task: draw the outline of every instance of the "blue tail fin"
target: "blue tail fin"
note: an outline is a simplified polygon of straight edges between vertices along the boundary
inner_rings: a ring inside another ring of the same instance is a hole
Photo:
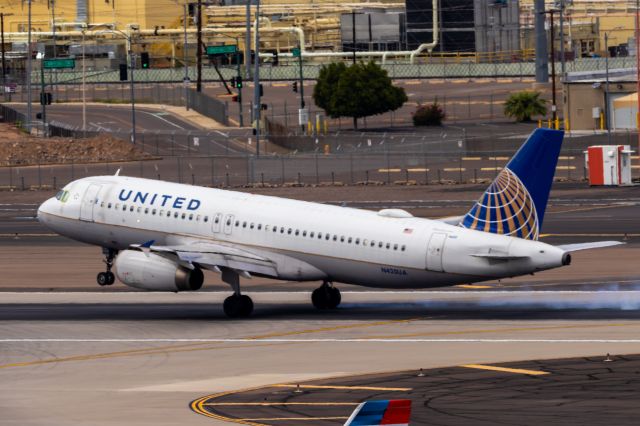
[[[536,129],[518,151],[507,165],[499,174],[479,200],[464,217],[459,225],[466,228],[498,234],[508,235],[537,241],[540,232],[564,134],[562,130]]]
[[[380,425],[409,426],[411,411],[411,400],[370,400],[362,403],[357,407],[344,425],[345,426],[376,426]]]

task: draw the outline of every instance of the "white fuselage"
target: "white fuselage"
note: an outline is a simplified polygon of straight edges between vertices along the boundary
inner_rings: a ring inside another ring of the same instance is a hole
[[[53,198],[43,203],[38,212],[40,220],[48,227],[61,234],[86,243],[119,250],[152,240],[154,245],[183,245],[206,240],[252,251],[272,260],[277,266],[277,278],[297,281],[322,280],[350,283],[364,286],[394,288],[420,288],[444,286],[522,275],[563,265],[563,251],[544,243],[471,230],[438,221],[412,217],[396,212],[378,212],[158,181],[120,176],[102,176],[77,180],[67,185],[68,197],[64,202]]]

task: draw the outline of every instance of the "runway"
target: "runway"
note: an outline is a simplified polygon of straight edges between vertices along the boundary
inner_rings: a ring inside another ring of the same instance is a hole
[[[225,424],[222,420],[196,415],[190,408],[190,402],[207,395],[281,383],[294,384],[306,380],[396,371],[447,367],[470,364],[490,364],[519,360],[640,353],[640,312],[634,304],[640,302],[640,292],[509,292],[441,292],[400,293],[345,292],[342,307],[334,312],[317,312],[308,304],[309,292],[280,293],[276,292],[252,293],[257,305],[256,316],[243,322],[224,319],[218,304],[227,293],[163,294],[129,293],[2,293],[0,325],[0,401],[4,424],[178,424]],[[304,424],[342,424],[338,419],[319,423],[309,420]],[[465,405],[465,397],[456,402]]]

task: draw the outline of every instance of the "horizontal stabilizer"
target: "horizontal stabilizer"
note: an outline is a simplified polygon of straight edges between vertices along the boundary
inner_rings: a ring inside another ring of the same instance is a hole
[[[345,426],[376,426],[380,425],[399,426],[408,426],[411,412],[411,400],[373,400],[363,402],[357,407],[344,425]]]
[[[505,261],[516,260],[525,259],[529,257],[527,256],[512,256],[501,254],[493,254],[483,253],[481,254],[472,254],[471,256],[480,258],[484,258],[494,260],[500,260]]]
[[[608,247],[625,244],[626,243],[615,241],[603,241],[599,242],[595,242],[583,243],[571,244],[556,246],[566,252],[571,252],[599,248],[603,248]]]

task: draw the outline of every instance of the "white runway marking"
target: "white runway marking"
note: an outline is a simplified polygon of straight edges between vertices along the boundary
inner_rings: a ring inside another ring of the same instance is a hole
[[[25,339],[0,339],[0,343],[254,343],[258,342],[263,343],[395,343],[515,343],[617,343],[640,344],[640,339],[476,339],[472,338],[452,339],[407,339],[385,338],[362,338],[302,339],[280,338],[240,338],[236,339],[214,338],[144,338],[140,339],[130,338],[99,339],[95,338],[80,339],[50,338],[27,338]]]

